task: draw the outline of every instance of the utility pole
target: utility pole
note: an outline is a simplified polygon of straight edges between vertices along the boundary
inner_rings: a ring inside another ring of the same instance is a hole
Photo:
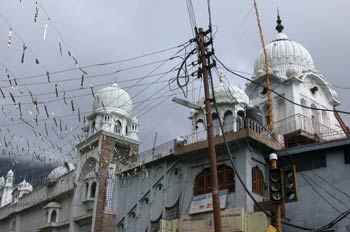
[[[208,77],[209,71],[214,65],[209,63],[209,57],[214,53],[206,51],[206,47],[212,43],[212,38],[209,39],[209,41],[205,41],[205,36],[210,33],[211,28],[207,31],[203,31],[200,27],[196,33],[196,38],[198,46],[199,56],[199,61],[201,65],[200,73],[201,73],[203,77],[205,100],[205,105],[207,128],[207,134],[210,154],[211,172],[212,194],[213,204],[214,226],[214,232],[221,232],[222,230],[221,220],[220,203],[218,190],[219,190],[218,180],[217,173],[217,167],[215,147],[214,140],[213,132],[212,115],[212,109],[211,107],[212,99],[210,98]]]
[[[282,232],[282,228],[281,213],[282,203],[277,202],[273,205],[275,205],[275,209],[276,209],[275,213],[276,219],[276,224],[277,232]],[[273,153],[271,153],[269,158],[270,158],[271,169],[273,170],[278,168],[277,165],[277,154]],[[280,186],[281,188],[283,187],[281,186]]]

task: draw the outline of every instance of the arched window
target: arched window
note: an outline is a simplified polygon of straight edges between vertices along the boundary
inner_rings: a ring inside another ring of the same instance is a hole
[[[277,119],[276,117],[275,121],[280,120],[282,120],[286,118],[286,107],[285,100],[283,98],[279,97],[278,99],[277,97],[276,103],[277,107],[276,109],[278,113],[277,114]]]
[[[96,192],[96,182],[93,182],[91,185],[90,196],[91,198],[95,198]]]
[[[320,123],[319,112],[314,108],[318,108],[315,104],[311,104],[311,107],[315,109],[312,109],[311,111],[311,115],[313,131],[315,133],[319,133],[320,131]]]
[[[199,119],[196,123],[196,138],[197,140],[201,140],[206,138],[206,133],[204,123],[202,119]]]
[[[215,113],[212,114],[213,126],[214,136],[219,136],[220,134],[221,129],[220,127],[219,118],[217,114]]]
[[[122,126],[120,121],[118,121],[120,120],[116,121],[116,123],[114,127],[114,131],[115,133],[120,135],[121,134]]]
[[[110,120],[110,115],[104,115],[104,121],[109,122]]]
[[[50,220],[51,223],[53,223],[57,222],[57,214],[56,210],[52,210]]]
[[[262,171],[260,170],[258,166],[256,166],[252,168],[252,192],[253,192],[261,196],[265,195],[264,194],[264,179]]]
[[[302,115],[307,116],[305,117],[309,117],[308,109],[306,108],[307,104],[305,99],[303,98],[301,98],[300,103],[302,106],[305,106],[303,107],[301,107],[301,111]]]
[[[324,111],[322,111],[322,117],[323,123],[325,126],[330,127],[330,121],[328,116],[328,112]]]
[[[228,189],[228,192],[234,192],[235,190],[235,185],[234,174],[233,169],[225,165],[219,165],[221,166],[217,166],[218,180],[219,186],[219,190]],[[194,196],[209,193],[212,191],[211,178],[211,172],[210,168],[206,168],[196,176],[194,185],[193,194]]]
[[[233,119],[233,115],[232,111],[229,110],[225,112],[224,117],[224,132],[232,132],[233,130],[234,123]]]
[[[85,198],[88,198],[89,188],[89,183],[87,183],[89,182],[85,183]]]

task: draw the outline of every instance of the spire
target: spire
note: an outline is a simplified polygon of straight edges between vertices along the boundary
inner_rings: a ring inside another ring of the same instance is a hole
[[[277,33],[282,33],[282,32],[284,28],[285,27],[281,24],[282,22],[281,18],[280,20],[279,10],[277,8],[277,22],[276,20],[277,24],[277,25],[275,29],[279,32]]]

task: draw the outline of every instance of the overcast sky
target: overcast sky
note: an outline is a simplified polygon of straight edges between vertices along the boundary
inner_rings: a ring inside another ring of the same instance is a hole
[[[73,60],[67,53],[68,48],[81,66],[120,60],[176,46],[186,42],[193,36],[186,5],[186,1],[154,0],[145,1],[133,0],[122,1],[118,0],[46,0],[40,1],[50,17],[48,25],[46,40],[42,40],[47,17],[39,5],[37,20],[34,24],[35,0],[26,0],[18,1],[0,0],[0,61],[11,73],[11,78],[21,78],[75,67]],[[310,51],[317,69],[334,85],[342,104],[339,109],[350,111],[349,103],[350,93],[345,87],[350,87],[348,72],[350,65],[350,48],[348,44],[350,37],[349,16],[350,2],[346,0],[323,1],[311,0],[290,0],[278,1],[258,1],[265,42],[275,39],[276,11],[278,6],[285,30],[290,39],[300,43]],[[156,130],[158,134],[157,144],[191,133],[191,121],[187,119],[189,110],[170,101],[170,97],[161,102],[167,94],[175,93],[168,90],[166,81],[175,76],[174,72],[165,76],[157,83],[146,89],[147,84],[158,79],[159,75],[144,80],[142,86],[130,87],[137,82],[129,79],[141,78],[151,72],[159,63],[110,75],[95,77],[94,76],[169,58],[178,50],[174,49],[157,55],[127,62],[87,69],[88,74],[84,82],[84,87],[95,86],[95,91],[116,81],[120,86],[128,91],[134,102],[133,113],[140,121],[140,138],[143,142],[141,150],[151,148]],[[29,139],[31,150],[43,155],[55,154],[59,156],[46,140],[35,139],[32,129],[25,125],[5,125],[19,122],[19,111],[14,108],[9,94],[9,90],[15,97],[17,102],[21,102],[23,117],[30,121],[30,110],[35,116],[35,110],[28,96],[28,89],[42,102],[46,102],[50,114],[54,113],[57,118],[73,115],[70,104],[65,105],[60,92],[58,100],[55,96],[55,82],[57,82],[59,90],[66,91],[66,97],[73,99],[76,110],[73,116],[62,118],[63,127],[74,128],[78,127],[77,108],[87,116],[92,109],[92,98],[89,88],[72,91],[80,86],[82,72],[78,70],[51,75],[51,83],[47,83],[47,75],[19,80],[18,85],[23,94],[9,85],[4,68],[0,67],[0,86],[7,97],[1,103],[5,110],[14,117],[13,123],[0,112],[1,124],[1,147],[5,149],[3,137],[22,147]],[[261,48],[255,14],[252,1],[227,1],[211,0],[212,16],[215,33],[216,55],[232,69],[252,73],[255,59]],[[193,0],[197,26],[206,28],[208,24],[207,6],[203,0]],[[51,126],[66,138],[57,144],[64,145],[71,139],[69,132],[60,132],[51,119],[47,123],[50,141],[58,141],[57,136],[52,132]],[[200,80],[193,79],[189,87],[189,100],[198,100]],[[181,60],[176,59],[167,63],[152,74],[158,74],[169,70]],[[244,87],[246,82],[226,73],[227,80],[233,85]],[[61,35],[63,57],[59,51],[57,30]],[[9,23],[12,28],[12,45],[8,48]],[[159,100],[139,103],[151,96],[164,97]],[[45,135],[44,123],[40,121],[36,130]],[[46,119],[45,109],[41,106],[38,119]],[[23,65],[21,61],[24,41],[27,46]],[[16,138],[11,138],[6,127],[10,130]],[[40,64],[35,64],[35,58],[40,59]],[[349,125],[348,116],[342,115]],[[72,81],[60,82],[66,79],[75,79]],[[39,95],[43,93],[52,93],[47,95]],[[69,143],[64,149],[70,148]],[[35,145],[42,146],[40,150]],[[75,98],[82,95],[87,96]]]

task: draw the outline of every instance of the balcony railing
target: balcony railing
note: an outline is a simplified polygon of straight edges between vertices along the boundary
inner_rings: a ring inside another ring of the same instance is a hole
[[[320,140],[332,140],[346,137],[342,130],[335,130],[317,121],[307,117],[301,114],[297,114],[292,116],[285,119],[280,120],[274,123],[275,134],[284,135],[300,130],[314,136]]]
[[[278,121],[274,123],[274,127],[276,135],[283,135],[294,132],[298,130],[302,130],[311,134],[321,141],[325,141],[337,139],[346,137],[341,130],[335,130],[314,121],[301,114],[298,114],[291,117]],[[127,165],[124,170],[139,166],[157,159],[168,156],[174,153],[174,151],[177,141],[180,141],[187,145],[202,141],[207,139],[207,130],[202,130],[188,135],[182,136],[177,139],[171,140],[165,143],[140,153],[137,157],[137,159]],[[255,121],[245,118],[238,117],[233,121],[224,123],[224,133],[234,132],[245,129],[249,129],[254,131],[259,134],[272,138],[272,133],[266,128]],[[214,126],[214,136],[221,136],[222,134],[220,128]],[[283,141],[279,142],[283,145]]]
[[[135,167],[140,166],[151,161],[173,154],[175,149],[176,141],[181,141],[186,145],[202,141],[207,139],[207,130],[201,131],[196,131],[196,133],[179,137],[178,139],[171,140],[165,143],[155,147],[139,153],[138,157],[130,163],[123,169],[130,169]],[[224,133],[234,132],[245,129],[250,129],[256,132],[256,133],[265,135],[271,138],[271,133],[262,126],[256,122],[252,120],[248,119],[244,119],[240,117],[235,118],[237,119],[229,123],[224,123]],[[220,136],[222,135],[221,131],[219,127],[213,127],[215,136]]]

